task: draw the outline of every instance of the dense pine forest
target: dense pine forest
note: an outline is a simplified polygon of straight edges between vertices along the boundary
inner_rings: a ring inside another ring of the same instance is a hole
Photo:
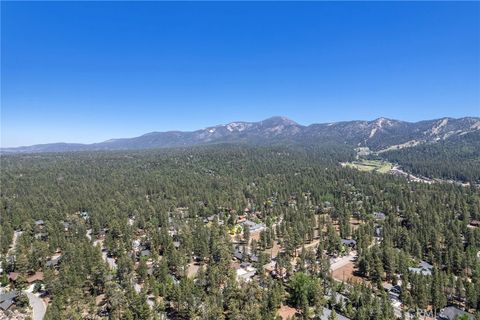
[[[256,147],[227,145],[162,150],[11,155],[1,157],[1,223],[2,287],[21,291],[30,285],[29,277],[36,272],[43,273],[43,280],[33,283],[48,303],[46,319],[267,319],[288,318],[281,312],[291,310],[291,319],[371,319],[418,318],[426,313],[435,318],[448,305],[480,319],[480,193],[478,188],[439,183],[414,183],[393,175],[363,172],[341,167],[338,162],[355,159],[351,148],[336,146],[308,147]],[[478,178],[478,160],[464,163],[457,171],[449,171],[459,160],[454,150],[444,164],[431,171],[418,163],[417,147],[408,154],[388,153],[388,158],[402,163],[420,174],[445,174],[452,179],[473,180]],[[353,272],[347,280],[334,272],[338,260],[351,256]],[[437,145],[424,145],[425,151],[436,161]],[[397,287],[399,306],[392,300],[391,286]],[[450,143],[437,144],[450,154]],[[253,274],[244,282],[242,268]],[[416,272],[421,262],[430,266]],[[474,147],[467,152],[478,153],[479,148]]]
[[[382,153],[380,156],[390,161],[398,163],[409,172],[427,177],[456,180],[465,182],[480,183],[480,132],[472,132],[461,136],[439,141],[435,143],[420,144],[414,147],[408,148]]]

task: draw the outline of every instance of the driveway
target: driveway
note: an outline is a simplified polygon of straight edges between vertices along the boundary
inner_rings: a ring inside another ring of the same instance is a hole
[[[30,306],[32,307],[33,311],[33,320],[43,320],[44,317],[46,312],[46,306],[42,299],[41,299],[32,293],[28,292],[25,292],[29,300]]]
[[[347,255],[339,258],[333,259],[331,259],[331,263],[330,268],[331,271],[334,271],[348,264],[349,263],[354,261],[356,257],[356,251],[352,251]]]

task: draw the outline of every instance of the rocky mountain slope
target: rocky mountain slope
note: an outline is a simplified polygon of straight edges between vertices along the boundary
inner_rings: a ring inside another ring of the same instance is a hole
[[[480,131],[480,118],[474,117],[468,117],[457,119],[450,118],[422,121],[413,123],[383,118],[379,118],[372,121],[351,121],[331,123],[315,124],[304,126],[284,117],[274,117],[258,122],[234,122],[224,125],[218,125],[190,132],[175,131],[163,132],[152,132],[135,138],[114,139],[92,144],[79,144],[59,143],[38,145],[14,148],[1,148],[2,153],[66,152],[71,151],[118,150],[131,150],[173,147],[181,147],[219,143],[245,143],[262,145],[281,143],[310,145],[332,143],[340,143],[355,147],[368,147],[371,151],[381,152],[418,145],[422,143],[440,141],[454,137],[460,137],[468,133]]]

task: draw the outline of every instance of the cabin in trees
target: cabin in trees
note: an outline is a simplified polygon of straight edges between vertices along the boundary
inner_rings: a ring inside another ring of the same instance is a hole
[[[352,249],[356,247],[356,243],[357,244],[355,240],[351,239],[342,239],[341,241],[343,245],[347,247],[352,248]]]
[[[320,317],[321,320],[327,320],[332,319],[332,317],[331,313],[334,312],[330,309],[325,307],[324,306],[322,315]],[[348,320],[350,319],[342,315],[337,313],[335,318],[333,319],[344,320]]]
[[[470,320],[474,320],[475,319],[474,315],[473,315],[462,310],[454,306],[450,306],[441,310],[441,312],[438,317],[438,319],[443,320],[452,320],[457,319],[461,317],[466,317]]]
[[[14,304],[14,302],[18,295],[18,292],[14,290],[12,291],[0,294],[0,308],[1,310],[6,311]]]
[[[480,220],[471,220],[469,224],[469,227],[472,228],[479,228],[480,226]]]
[[[247,220],[242,223],[242,225],[245,227],[249,228],[249,231],[252,232],[261,231],[265,229],[265,225],[264,224],[260,224],[256,223],[255,222],[250,220]]]
[[[270,262],[264,265],[263,267],[265,271],[266,274],[278,279],[283,279],[287,277],[287,271],[285,267],[280,267],[278,266],[276,261],[270,261]]]
[[[427,262],[423,261],[421,261],[418,266],[419,267],[409,267],[409,271],[413,273],[425,275],[430,276],[432,273],[433,266]]]
[[[35,231],[39,232],[44,229],[45,225],[45,222],[44,221],[40,219],[41,220],[36,220],[35,223]]]
[[[236,273],[237,281],[242,282],[240,281],[246,282],[250,282],[257,272],[257,269],[253,267],[250,263],[246,262],[242,262],[236,270]]]
[[[57,255],[53,257],[48,261],[45,263],[46,267],[57,267],[60,263],[61,259],[61,255]]]
[[[372,214],[374,215],[373,216],[376,221],[382,221],[386,219],[386,217],[385,213],[381,212],[376,212]]]
[[[243,255],[241,251],[237,248],[234,253],[233,255],[234,257],[235,258],[241,261],[243,260]]]
[[[36,272],[28,274],[27,273],[27,277],[25,278],[24,278],[28,284],[31,284],[36,282],[43,281],[44,277],[44,273],[42,272]],[[21,273],[15,272],[10,272],[8,276],[9,280],[16,283],[21,275]]]

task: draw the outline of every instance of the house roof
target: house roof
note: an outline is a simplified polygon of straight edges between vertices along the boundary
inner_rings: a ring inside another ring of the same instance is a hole
[[[32,283],[36,281],[42,281],[44,278],[44,273],[42,272],[36,272],[32,275],[31,275],[27,278],[27,282],[30,283]]]
[[[356,241],[351,239],[343,239],[341,240],[342,244],[349,246],[352,245],[356,245]]]
[[[250,281],[252,277],[254,277],[256,273],[256,269],[250,266],[245,268],[240,268],[236,270],[237,278],[238,280],[242,280],[248,282]]]
[[[242,224],[250,229],[250,231],[254,231],[259,230],[265,228],[265,225],[263,224],[258,224],[253,221],[249,220],[247,220],[242,223]]]
[[[420,268],[429,270],[433,269],[433,265],[431,265],[431,264],[427,262],[422,260],[421,262],[420,260],[420,265],[419,263]]]
[[[1,302],[8,300],[13,299],[17,297],[18,293],[16,290],[12,290],[14,291],[11,291],[0,294],[0,302]]]
[[[330,315],[332,312],[332,310],[325,307],[323,309],[323,313],[320,317],[321,320],[328,320]],[[337,319],[340,320],[348,320],[350,319],[342,315],[337,313]]]
[[[13,303],[13,299],[8,299],[10,300],[4,300],[4,301],[0,303],[0,309],[4,310],[8,310]]]
[[[431,275],[432,273],[433,265],[427,262],[422,260],[420,262],[418,267],[410,267],[409,270],[411,272],[424,275]]]
[[[453,320],[457,318],[458,316],[467,315],[469,319],[474,320],[474,316],[473,315],[453,306],[449,306],[442,310],[439,316],[440,319],[449,320]]]
[[[61,256],[56,256],[58,257],[53,258],[46,262],[46,266],[49,267],[58,265],[61,259]]]
[[[381,212],[376,212],[373,214],[375,219],[378,220],[385,220],[386,217],[385,213]]]
[[[9,279],[13,281],[16,281],[20,274],[21,273],[15,272],[10,272],[8,276]]]
[[[418,274],[427,275],[431,275],[432,273],[430,269],[416,268],[410,267],[408,268],[410,272]]]
[[[243,254],[239,251],[238,250],[234,252],[234,257],[240,260],[244,259],[243,258]]]
[[[142,252],[141,250],[140,256],[144,257],[146,256],[150,256],[151,252],[150,250],[143,250]]]

